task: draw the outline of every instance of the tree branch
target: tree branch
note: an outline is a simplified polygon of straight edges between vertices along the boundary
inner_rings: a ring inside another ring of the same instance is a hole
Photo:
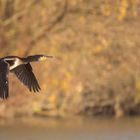
[[[50,26],[46,26],[43,28],[41,30],[30,42],[29,44],[30,46],[26,51],[24,54],[24,55],[28,55],[36,43],[37,42],[45,36],[46,36],[46,32],[47,33],[53,29],[57,24],[61,22],[66,14],[68,6],[67,1],[68,0],[65,0],[64,7],[63,5],[63,10],[61,12],[49,25]]]

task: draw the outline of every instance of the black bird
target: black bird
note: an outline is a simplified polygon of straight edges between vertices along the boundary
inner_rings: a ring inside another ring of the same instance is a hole
[[[40,88],[40,87],[34,74],[31,67],[30,62],[40,61],[44,61],[45,60],[49,57],[50,58],[52,58],[52,56],[40,55],[33,55],[31,56],[30,56],[23,58],[16,56],[7,56],[0,59],[0,98],[5,99],[7,99],[9,95],[9,91],[8,76],[9,72],[10,72],[14,73],[21,82],[26,86],[27,86],[30,91],[39,92]]]

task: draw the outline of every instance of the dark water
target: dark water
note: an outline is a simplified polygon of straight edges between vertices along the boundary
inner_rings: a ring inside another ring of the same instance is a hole
[[[140,118],[135,118],[115,119],[102,119],[104,118],[92,119],[88,118],[86,119],[84,118],[80,119],[76,118],[70,119],[56,119],[58,120],[50,119],[42,119],[36,118],[38,119],[33,119],[23,120],[21,124],[21,122],[11,122],[9,123],[1,122],[0,127],[0,140],[52,140],[140,140]]]

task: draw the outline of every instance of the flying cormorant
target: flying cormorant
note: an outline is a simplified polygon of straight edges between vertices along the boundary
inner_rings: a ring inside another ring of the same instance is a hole
[[[9,95],[9,91],[8,76],[9,72],[10,72],[14,73],[21,82],[26,86],[27,86],[30,91],[39,92],[40,88],[40,87],[34,74],[32,70],[32,68],[30,62],[41,61],[45,60],[49,57],[50,58],[52,58],[52,56],[42,55],[33,55],[31,56],[30,56],[23,58],[16,56],[7,56],[0,59],[0,98],[5,99],[7,99]]]

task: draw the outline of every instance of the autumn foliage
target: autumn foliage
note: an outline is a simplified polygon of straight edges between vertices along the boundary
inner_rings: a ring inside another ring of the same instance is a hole
[[[111,115],[116,116],[140,114],[140,65],[139,61],[140,51],[140,29],[140,16],[140,1],[136,0],[53,0],[23,0],[0,0],[0,56],[11,55],[25,56],[33,54],[47,54],[55,56],[55,59],[44,62],[32,64],[35,73],[42,89],[40,93],[30,93],[18,80],[14,75],[10,75],[10,98],[6,101],[1,101],[0,106],[0,117],[11,117],[29,115],[52,116],[62,116],[75,114],[92,115]]]

